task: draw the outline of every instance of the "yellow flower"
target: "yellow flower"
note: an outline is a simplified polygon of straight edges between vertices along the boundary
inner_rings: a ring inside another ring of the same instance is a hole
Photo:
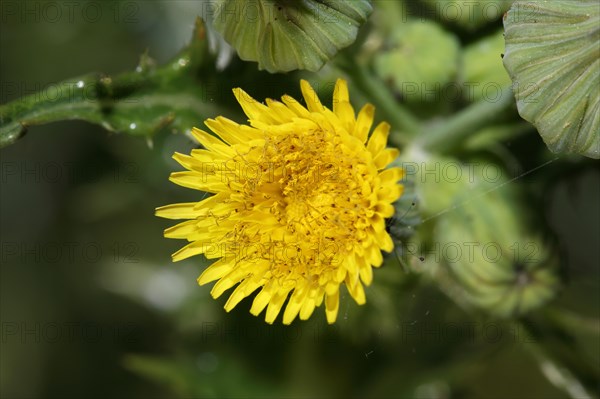
[[[177,153],[173,156],[187,171],[172,173],[170,180],[179,185],[215,194],[198,202],[169,205],[157,209],[157,216],[172,219],[191,219],[165,230],[165,238],[187,239],[190,243],[172,255],[176,261],[203,253],[208,259],[218,259],[197,278],[200,285],[218,280],[210,293],[215,298],[239,283],[225,304],[226,311],[230,311],[244,298],[261,288],[253,301],[250,313],[258,316],[266,306],[266,322],[273,323],[289,295],[283,318],[283,324],[290,324],[298,314],[305,321],[325,301],[327,322],[334,323],[338,314],[340,286],[343,282],[358,305],[366,302],[363,284],[368,285],[372,282],[372,268],[382,265],[382,250],[392,252],[394,244],[386,230],[385,219],[394,215],[393,203],[401,196],[403,187],[398,182],[404,174],[400,168],[385,169],[398,155],[398,149],[385,149],[390,127],[388,123],[380,123],[366,142],[373,122],[374,108],[370,103],[364,106],[356,117],[350,102],[346,81],[338,79],[334,92],[333,111],[323,106],[309,83],[303,80],[300,85],[308,108],[286,94],[280,102],[268,99],[265,104],[259,103],[238,87],[232,91],[249,119],[250,125],[241,125],[223,117],[207,120],[205,124],[218,138],[197,128],[191,133],[206,148],[193,150],[190,156]]]

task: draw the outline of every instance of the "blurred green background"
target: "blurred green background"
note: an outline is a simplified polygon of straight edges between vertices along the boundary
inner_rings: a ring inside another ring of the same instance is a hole
[[[206,265],[200,258],[172,264],[170,256],[182,243],[162,238],[162,231],[171,223],[153,216],[155,207],[171,203],[199,200],[198,193],[168,183],[168,175],[179,168],[170,157],[174,151],[186,153],[195,146],[187,137],[163,131],[156,135],[151,146],[143,139],[121,134],[107,134],[101,127],[72,120],[33,128],[21,141],[0,151],[1,323],[0,397],[5,398],[89,398],[244,397],[554,398],[568,397],[563,374],[537,354],[541,343],[514,324],[466,313],[436,288],[407,273],[392,259],[375,272],[375,283],[367,289],[367,305],[359,308],[345,297],[337,324],[328,326],[321,308],[306,322],[296,322],[290,327],[270,325],[248,313],[248,299],[227,315],[222,308],[226,298],[215,301],[209,295],[210,287],[197,287],[196,278]],[[92,70],[110,74],[134,69],[144,51],[163,64],[189,41],[195,16],[201,12],[200,1],[152,1],[88,2],[2,1],[0,35],[1,104],[41,90],[50,97],[59,82]],[[542,201],[531,216],[547,225],[546,232],[557,237],[566,283],[553,305],[596,324],[600,316],[600,170],[597,163],[570,157],[522,179]],[[288,93],[298,97],[297,74],[283,78],[255,72],[255,65],[234,61],[228,74],[245,83],[244,89],[260,98]],[[584,383],[598,386],[600,351],[597,333],[578,328],[579,318],[560,321],[569,327],[570,337],[556,336],[570,356],[592,366],[591,380]],[[546,151],[538,135],[530,134],[505,144],[526,169]],[[465,45],[501,28],[499,20],[473,31],[447,25]],[[232,104],[233,79],[216,82],[214,96]],[[238,120],[244,119],[230,106],[222,114]],[[370,29],[380,29],[375,18]],[[327,68],[321,76],[334,76]]]

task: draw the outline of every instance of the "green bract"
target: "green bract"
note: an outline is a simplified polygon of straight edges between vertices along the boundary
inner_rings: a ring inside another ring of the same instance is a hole
[[[506,49],[504,64],[512,79],[519,112],[523,118],[535,125],[550,150],[556,152],[579,153],[592,158],[600,159],[600,7],[597,0],[567,1],[556,0],[552,1],[516,1],[504,20],[506,35]]]
[[[443,258],[442,262],[447,272],[457,284],[457,288],[463,291],[465,299],[474,305],[502,317],[513,317],[521,315],[539,307],[555,296],[559,286],[559,280],[556,273],[559,262],[557,255],[546,243],[537,237],[524,235],[514,229],[517,216],[506,202],[502,201],[501,195],[493,195],[486,197],[477,198],[466,206],[462,206],[440,218],[434,239]],[[469,200],[466,196],[457,200]]]
[[[420,101],[433,100],[442,87],[452,81],[457,69],[459,50],[458,40],[451,34],[446,32],[435,23],[427,21],[411,21],[404,24],[399,24],[386,43],[386,48],[377,57],[375,61],[375,70],[381,78],[391,82],[395,87],[407,100]]]
[[[258,62],[260,68],[273,73],[304,69],[311,71],[317,71],[341,49],[353,43],[356,38],[359,27],[366,21],[372,10],[371,1],[363,0],[346,1],[330,0],[306,0],[300,1],[278,0],[220,0],[215,3],[213,23],[215,27],[237,51],[242,60]]]

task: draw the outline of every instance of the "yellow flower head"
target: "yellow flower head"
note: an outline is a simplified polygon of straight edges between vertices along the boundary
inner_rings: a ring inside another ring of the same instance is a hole
[[[403,188],[398,182],[404,174],[400,168],[385,169],[398,155],[397,149],[385,149],[390,127],[385,121],[377,126],[367,142],[373,121],[374,106],[366,104],[356,117],[350,102],[346,81],[339,79],[336,84],[332,111],[321,104],[313,88],[304,79],[300,84],[308,108],[289,96],[282,96],[282,102],[267,99],[264,106],[239,88],[234,89],[234,94],[249,119],[249,125],[241,125],[221,116],[204,122],[219,138],[197,128],[191,133],[205,148],[193,150],[189,156],[177,153],[173,156],[187,171],[172,173],[170,180],[182,186],[215,194],[199,202],[169,205],[157,209],[157,215],[171,219],[190,219],[165,230],[165,238],[187,239],[190,243],[172,255],[176,262],[199,253],[216,260],[198,279],[200,285],[218,280],[211,292],[214,299],[237,284],[224,308],[229,311],[260,287],[260,291],[254,298],[250,312],[258,316],[266,306],[266,322],[273,323],[289,295],[282,322],[289,325],[299,313],[301,319],[307,319],[324,300],[328,323],[334,323],[338,314],[340,285],[344,282],[350,294],[358,304],[365,304],[363,284],[368,285],[372,282],[372,268],[382,265],[382,251],[393,251],[393,243],[386,229],[385,220],[394,214],[392,203],[400,197]]]

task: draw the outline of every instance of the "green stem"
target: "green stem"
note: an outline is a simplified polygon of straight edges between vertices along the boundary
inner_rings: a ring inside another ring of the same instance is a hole
[[[416,140],[416,145],[425,150],[441,153],[449,151],[462,143],[465,138],[492,122],[502,115],[506,110],[514,105],[514,98],[510,87],[505,87],[500,93],[499,97],[494,101],[484,99],[470,106],[458,113],[447,121],[439,125],[428,132],[423,132]]]
[[[214,60],[209,53],[202,21],[198,19],[192,40],[189,46],[185,48],[170,62],[158,68],[150,58],[144,54],[136,71],[123,73],[115,76],[108,76],[97,74],[90,74],[64,81],[54,85],[52,90],[46,90],[0,105],[0,148],[12,144],[26,133],[28,127],[64,120],[82,120],[99,125],[109,131],[147,137],[168,126],[174,131],[185,132],[208,115],[214,115],[220,105],[208,100],[204,95],[207,91],[204,82],[214,78],[211,73]]]
[[[370,72],[365,65],[354,61],[343,54],[339,54],[336,60],[336,65],[349,76],[358,89],[373,100],[375,106],[382,111],[385,117],[395,129],[408,133],[404,136],[397,135],[395,138],[396,144],[406,144],[407,140],[403,140],[401,137],[409,137],[418,133],[421,129],[419,120],[408,110],[402,106],[385,85],[382,81],[374,77]]]

